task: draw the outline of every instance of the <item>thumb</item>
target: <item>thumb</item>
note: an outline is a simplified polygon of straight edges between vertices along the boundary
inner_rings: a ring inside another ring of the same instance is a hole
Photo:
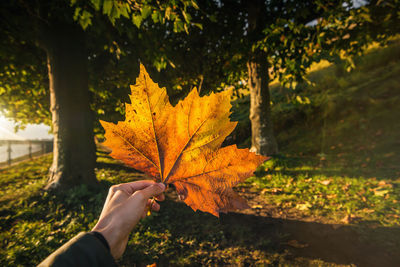
[[[150,198],[158,195],[165,191],[166,188],[164,184],[162,183],[157,183],[140,190],[142,194],[145,198],[145,199],[149,199]]]

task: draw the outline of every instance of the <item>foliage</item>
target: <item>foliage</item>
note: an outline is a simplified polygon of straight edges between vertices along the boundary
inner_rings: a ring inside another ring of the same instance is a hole
[[[50,108],[50,98],[47,84],[48,84],[46,61],[43,59],[45,55],[42,51],[36,54],[32,53],[36,48],[31,44],[24,42],[20,42],[6,34],[6,36],[0,40],[0,56],[1,60],[0,67],[0,109],[1,113],[8,117],[18,119],[18,123],[22,126],[28,123],[39,123],[43,122],[47,124],[51,123]],[[15,50],[21,50],[17,55]]]
[[[74,19],[85,29],[92,24],[92,19],[96,14],[98,12],[106,15],[112,24],[115,25],[120,18],[125,18],[132,21],[132,22],[137,28],[141,27],[142,23],[148,23],[147,19],[151,19],[153,23],[163,23],[170,22],[173,26],[174,32],[186,31],[188,33],[189,26],[187,25],[191,24],[191,16],[188,12],[189,8],[199,9],[195,0],[185,0],[165,1],[163,2],[148,0],[136,2],[126,1],[110,1],[92,0],[88,2],[86,1],[70,0],[73,7],[75,8],[74,13]],[[193,26],[201,27],[200,23]]]
[[[398,32],[398,0],[365,2],[363,7],[355,7],[352,1],[287,1],[284,5],[279,1],[269,1],[255,37],[248,37],[249,1],[142,1],[138,2],[124,1],[82,1],[70,0],[61,5],[47,4],[43,6],[56,14],[63,8],[61,17],[71,22],[75,21],[85,27],[88,49],[89,87],[92,94],[91,108],[98,118],[116,121],[124,114],[123,104],[126,98],[128,85],[139,71],[137,64],[138,60],[153,68],[148,71],[168,88],[171,102],[175,103],[195,86],[201,89],[201,94],[221,90],[232,86],[239,90],[234,93],[240,95],[239,89],[247,88],[247,62],[249,51],[256,49],[264,50],[268,55],[272,78],[276,77],[283,83],[295,85],[292,81],[305,79],[307,66],[323,58],[336,61],[338,56],[348,58],[347,68],[353,66],[352,57],[362,51],[373,39],[385,43],[388,37]],[[43,52],[37,47],[37,27],[24,18],[35,13],[40,18],[37,7],[29,1],[22,9],[14,3],[4,3],[3,13],[4,17],[14,14],[1,28],[4,37],[1,42],[2,58],[0,104],[3,111],[23,124],[29,122],[41,122],[50,123],[46,62]],[[38,117],[29,115],[38,112]]]
[[[306,77],[307,70],[313,62],[317,62],[324,59],[334,62],[339,58],[346,59],[347,71],[355,67],[353,60],[354,55],[361,55],[372,41],[384,43],[392,36],[396,35],[399,31],[400,16],[398,12],[400,2],[396,0],[386,2],[378,1],[365,1],[361,5],[353,1],[304,1],[296,3],[289,1],[286,6],[275,9],[269,9],[271,13],[277,12],[281,15],[284,9],[285,11],[283,16],[276,15],[268,16],[268,21],[263,31],[263,36],[254,45],[253,49],[262,49],[268,56],[271,67],[271,79],[277,79],[284,85],[295,86],[297,82],[308,81]]]
[[[126,95],[125,87],[131,80],[137,68],[136,63],[140,59],[149,61],[156,66],[160,65],[164,59],[153,55],[157,52],[142,39],[138,45],[140,31],[139,27],[149,31],[156,24],[165,24],[164,32],[187,32],[192,27],[202,27],[191,19],[190,13],[198,8],[195,0],[160,1],[95,1],[65,0],[56,2],[42,1],[24,1],[1,2],[0,15],[5,19],[0,22],[0,31],[4,37],[0,42],[0,109],[6,116],[14,119],[22,125],[29,123],[42,123],[51,124],[49,105],[50,95],[49,91],[46,56],[43,50],[43,42],[48,38],[42,31],[45,25],[56,24],[69,25],[73,28],[84,28],[85,44],[87,50],[89,81],[89,88],[93,96],[91,106],[97,116],[103,116],[106,110],[110,119],[122,114],[122,107],[113,105]],[[121,60],[124,56],[129,59]]]
[[[111,156],[138,170],[145,172],[159,182],[173,185],[186,203],[195,210],[199,209],[219,217],[219,213],[247,207],[246,202],[242,199],[232,190],[233,186],[251,176],[256,167],[267,158],[258,156],[245,149],[237,149],[236,145],[221,148],[222,141],[235,129],[236,123],[229,121],[231,91],[208,95],[200,98],[196,89],[174,107],[169,102],[166,89],[161,89],[150,78],[142,64],[141,73],[132,87],[131,104],[126,104],[126,120],[115,124],[100,121],[106,131],[106,140],[103,144],[112,150]]]
[[[166,70],[162,71],[163,82],[178,90],[177,97],[187,94],[194,86],[201,87],[201,91],[218,91],[231,86],[237,89],[240,96],[239,90],[247,88],[247,63],[249,55],[252,51],[262,50],[268,58],[271,80],[276,79],[286,86],[294,88],[296,83],[306,79],[307,70],[313,63],[324,59],[334,62],[341,58],[345,58],[348,69],[354,68],[353,56],[361,54],[374,39],[384,44],[388,38],[398,33],[399,17],[396,12],[399,4],[397,0],[386,2],[365,1],[362,6],[353,1],[342,0],[338,1],[272,1],[198,1],[200,12],[194,12],[191,17],[203,25],[203,29],[194,29],[188,36],[180,34],[172,35],[157,34],[157,30],[143,35],[157,43],[163,58],[168,58],[165,63]],[[253,33],[249,22],[249,18],[256,20]],[[165,32],[159,28],[158,33]]]

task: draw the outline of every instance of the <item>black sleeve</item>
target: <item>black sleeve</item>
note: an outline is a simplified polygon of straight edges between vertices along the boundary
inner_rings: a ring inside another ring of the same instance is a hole
[[[42,262],[38,266],[42,267],[47,266],[63,267],[64,266],[74,266],[78,267],[83,266],[117,266],[107,247],[103,243],[95,234],[91,233],[80,233],[50,255]]]

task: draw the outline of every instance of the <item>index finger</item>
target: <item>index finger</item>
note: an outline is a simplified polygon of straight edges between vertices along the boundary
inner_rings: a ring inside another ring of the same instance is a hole
[[[118,190],[121,190],[125,192],[130,195],[132,195],[135,191],[140,190],[157,183],[151,180],[140,180],[142,181],[138,181],[127,183],[125,183],[114,186],[113,187],[114,192]]]

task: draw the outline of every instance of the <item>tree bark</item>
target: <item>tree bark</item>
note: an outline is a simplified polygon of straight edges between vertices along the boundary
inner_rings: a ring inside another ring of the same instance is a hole
[[[50,89],[52,120],[52,125],[54,137],[54,141],[53,162],[49,172],[49,178],[46,189],[56,189],[68,187],[84,183],[87,184],[97,184],[94,172],[96,152],[93,133],[93,115],[89,107],[90,100],[88,86],[88,81],[87,58],[83,31],[76,25],[65,23],[52,23],[52,25],[46,25],[42,33],[43,38],[42,43],[47,53],[48,70]]]
[[[263,30],[267,24],[266,3],[264,0],[247,0],[242,3],[247,7],[248,15],[248,40],[250,49],[249,58],[247,62],[248,74],[249,75],[248,84],[250,92],[250,117],[252,132],[252,144],[251,151],[263,155],[273,155],[278,153],[278,146],[273,132],[273,128],[271,114],[269,83],[269,79],[267,53],[253,46],[264,37]]]
[[[249,77],[248,83],[250,91],[250,116],[252,132],[252,144],[251,151],[264,155],[273,155],[278,153],[278,146],[273,131],[273,127],[271,115],[269,84],[269,75],[268,70],[267,55],[260,51],[252,53],[247,64]]]

